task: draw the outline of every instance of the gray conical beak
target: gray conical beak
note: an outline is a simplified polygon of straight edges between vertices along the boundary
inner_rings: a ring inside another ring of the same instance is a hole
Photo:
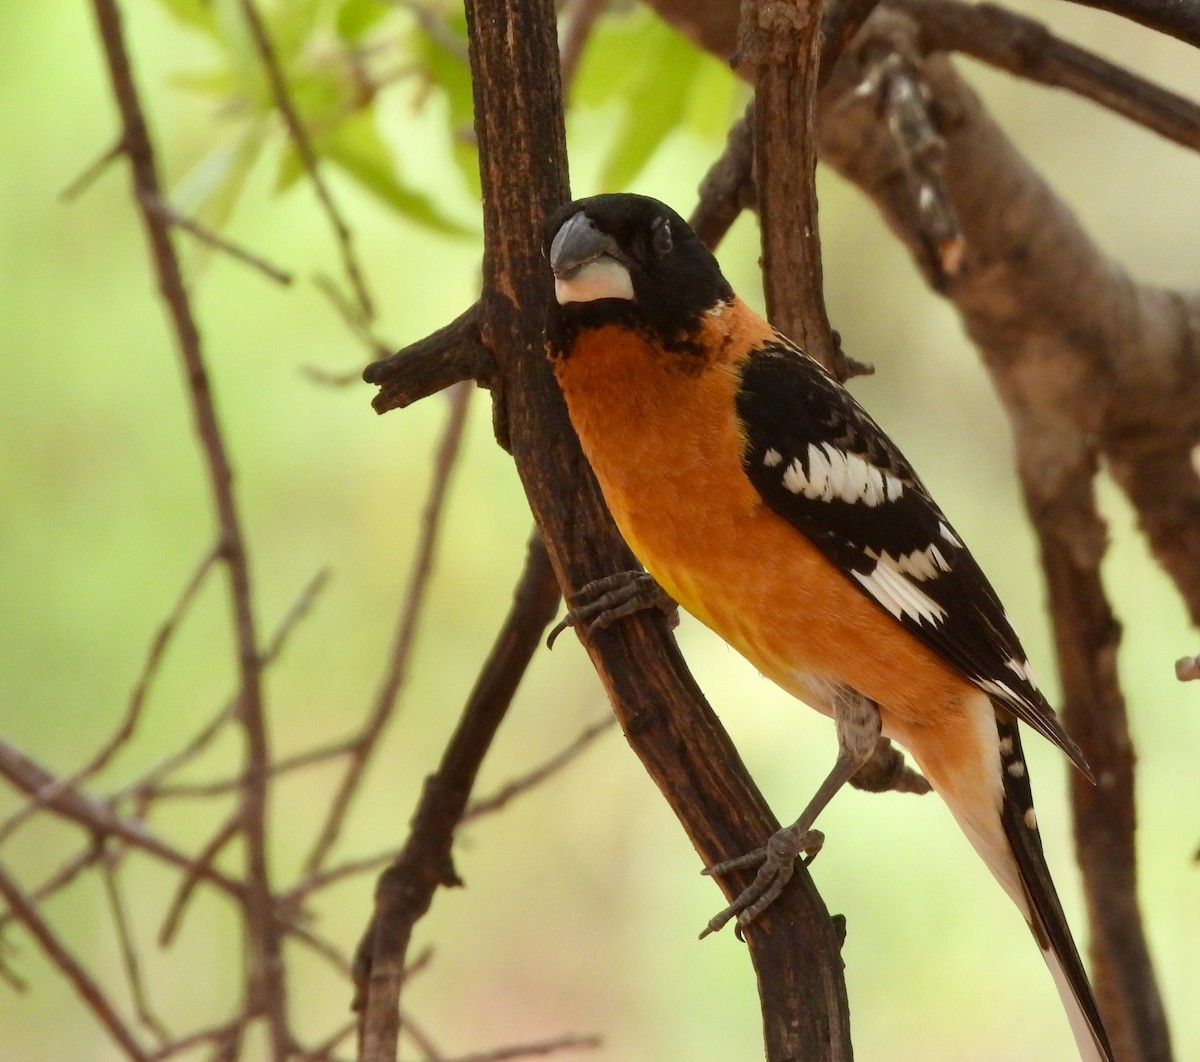
[[[580,210],[564,223],[553,239],[550,250],[550,265],[555,276],[560,279],[571,279],[582,267],[616,248],[611,237],[599,231],[584,212]]]

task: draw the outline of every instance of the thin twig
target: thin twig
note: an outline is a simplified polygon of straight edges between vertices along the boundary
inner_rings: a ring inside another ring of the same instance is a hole
[[[0,894],[17,920],[23,925],[42,949],[55,969],[65,977],[85,1004],[128,1058],[141,1062],[147,1062],[150,1056],[140,1046],[99,983],[83,968],[66,948],[2,866],[0,866]]]
[[[500,810],[514,799],[534,788],[570,764],[599,736],[616,725],[616,716],[609,716],[590,725],[565,748],[538,767],[524,775],[509,782],[492,795],[469,804],[461,819],[462,824],[477,819]]]
[[[29,901],[36,905],[41,905],[43,901],[71,883],[85,870],[93,866],[108,855],[112,855],[115,862],[120,856],[106,851],[105,839],[94,835],[91,844],[66,862],[39,886],[27,893]],[[0,914],[0,933],[10,918],[5,914]]]
[[[47,809],[78,824],[94,836],[110,837],[146,852],[170,865],[188,871],[194,864],[193,859],[168,845],[147,829],[143,824],[118,816],[108,804],[87,796],[79,790],[61,785],[60,780],[10,745],[0,741],[0,774],[18,789],[32,796],[42,791],[53,790],[54,795],[46,801]],[[201,875],[206,882],[239,899],[243,896],[243,884],[208,866]]]
[[[150,209],[158,213],[175,227],[181,229],[207,245],[260,272],[274,282],[284,286],[290,286],[294,280],[293,275],[271,264],[263,258],[228,240],[183,214],[169,203],[162,200],[152,200],[148,205]]]
[[[148,691],[173,636],[202,586],[207,575],[219,558],[219,552],[215,547],[204,555],[153,638],[123,718],[113,735],[87,763],[56,784],[68,788],[77,788],[105,767],[133,735],[140,720]],[[51,788],[40,792],[28,803],[0,826],[0,845],[32,815],[45,806],[54,793]]]
[[[368,320],[374,317],[373,303],[369,293],[354,249],[352,232],[343,218],[321,173],[318,159],[309,135],[292,102],[289,88],[268,33],[253,0],[240,0],[240,7],[264,67],[275,103],[293,144],[333,230],[341,255],[344,269],[354,291],[361,311]]]
[[[172,941],[180,923],[188,900],[204,874],[212,865],[213,861],[219,853],[238,833],[241,823],[240,816],[236,815],[224,824],[196,856],[184,876],[169,907],[159,934],[159,945],[165,947]]]
[[[460,385],[450,392],[450,409],[434,463],[433,478],[421,522],[421,530],[388,664],[370,714],[348,750],[348,761],[319,834],[305,863],[304,875],[311,876],[319,872],[340,832],[351,802],[365,774],[367,762],[377,747],[379,738],[395,710],[399,694],[407,678],[412,647],[431,575],[452,472],[456,463],[465,426],[471,391],[470,386]]]
[[[324,295],[353,334],[369,352],[371,357],[375,359],[387,358],[392,352],[392,347],[376,337],[371,328],[370,320],[355,303],[346,298],[333,280],[323,274],[317,274],[313,279],[313,284],[320,293]]]
[[[510,1060],[545,1056],[568,1050],[586,1050],[597,1049],[603,1045],[603,1039],[596,1035],[567,1034],[551,1040],[511,1046],[456,1057],[449,1062],[506,1062]]]
[[[58,194],[61,202],[70,202],[82,195],[103,173],[111,164],[124,154],[124,141],[119,136],[112,145],[90,164]]]
[[[173,1040],[147,1056],[149,1062],[159,1062],[190,1050],[201,1045],[221,1042],[233,1035],[243,1022],[243,1018],[239,1018],[212,1028],[198,1030]]]
[[[101,874],[114,928],[117,934],[118,946],[131,998],[139,1020],[146,1028],[162,1042],[170,1041],[171,1037],[161,1020],[152,1012],[145,989],[137,948],[133,939],[133,934],[117,879],[117,858],[105,851],[101,864]]]
[[[290,1046],[286,1015],[287,1005],[279,926],[275,923],[267,855],[267,770],[271,758],[262,687],[262,670],[253,605],[249,561],[233,487],[233,473],[211,390],[200,337],[179,260],[172,243],[169,223],[148,205],[162,199],[156,160],[132,73],[116,0],[92,0],[123,131],[122,140],[130,165],[134,197],[141,214],[160,291],[171,319],[220,530],[222,556],[227,571],[239,678],[239,716],[245,741],[246,779],[240,803],[246,867],[242,914],[247,948],[247,1008],[266,1015],[274,1056],[283,1058]],[[266,37],[249,0],[242,0],[258,37]]]
[[[206,749],[220,732],[221,727],[233,717],[239,707],[236,693],[207,724],[203,726],[189,741],[172,755],[160,761],[144,775],[115,793],[112,798],[115,804],[131,798],[145,802],[169,792],[173,795],[187,787],[161,787],[161,781],[183,767]],[[261,665],[265,669],[274,663],[282,652],[290,635],[311,609],[330,578],[329,569],[322,569],[305,585],[277,627],[261,656]],[[228,791],[241,783],[241,776],[227,783],[218,783],[206,788],[202,795],[209,796]],[[282,773],[276,765],[270,772],[273,777]]]

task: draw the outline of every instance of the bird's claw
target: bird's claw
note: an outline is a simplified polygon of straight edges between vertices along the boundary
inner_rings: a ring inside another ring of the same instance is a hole
[[[616,573],[588,583],[566,598],[570,607],[563,619],[551,630],[547,638],[547,648],[551,648],[559,635],[569,627],[582,627],[586,633],[605,628],[620,619],[646,609],[657,608],[665,612],[672,630],[678,623],[678,605],[646,571],[631,570]]]
[[[736,935],[741,939],[743,930],[757,918],[780,894],[794,873],[796,859],[803,855],[805,867],[811,863],[824,844],[824,834],[816,830],[789,827],[777,831],[768,841],[766,845],[738,857],[709,866],[701,872],[709,876],[717,876],[733,870],[757,866],[758,870],[753,880],[728,906],[711,918],[700,935],[700,939],[718,931],[736,917]]]

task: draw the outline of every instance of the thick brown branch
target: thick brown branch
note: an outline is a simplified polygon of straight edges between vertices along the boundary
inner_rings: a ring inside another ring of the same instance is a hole
[[[824,300],[815,186],[816,144],[815,103],[821,36],[822,2],[784,4],[761,0],[743,0],[738,50],[739,65],[752,72],[755,87],[754,154],[766,305],[771,322],[829,368],[834,365],[833,346]]]
[[[1131,417],[1145,424],[1154,393],[1171,410],[1194,405],[1200,397],[1193,382],[1181,395],[1181,347],[1171,340],[1164,299],[1134,285],[1099,253],[1071,214],[1022,159],[943,58],[922,62],[922,76],[940,112],[954,117],[944,125],[946,148],[945,178],[967,242],[962,268],[946,288],[983,355],[1013,424],[1027,503],[1041,540],[1065,693],[1064,718],[1103,785],[1093,790],[1077,777],[1072,784],[1077,840],[1092,924],[1093,969],[1102,1008],[1121,1058],[1169,1058],[1168,1035],[1137,907],[1133,827],[1135,820],[1133,758],[1115,661],[1117,630],[1098,575],[1105,534],[1091,497],[1091,486],[1106,426]],[[920,262],[919,237],[908,224],[903,187],[888,179],[887,157],[869,110],[838,106],[838,121],[825,126],[825,154],[870,193]],[[872,32],[889,35],[916,31],[895,16],[871,22]]]
[[[1195,47],[1200,47],[1200,7],[1194,4],[1175,0],[1071,0],[1081,5],[1107,11],[1176,38]]]
[[[1088,51],[1054,36],[1043,24],[1012,11],[987,4],[971,4],[950,0],[890,0],[888,7],[908,13],[918,25],[923,49],[930,52],[940,50],[961,52],[1032,81],[1067,90],[1091,100],[1192,150],[1200,150],[1200,107],[1188,99],[1160,87]]]
[[[723,152],[702,179],[699,189],[699,201],[688,222],[701,240],[711,249],[716,248],[743,210],[755,204],[756,194],[754,183],[754,104],[752,100],[742,117],[731,126]]]
[[[404,407],[469,378],[484,386],[491,386],[495,370],[493,358],[479,336],[479,304],[474,304],[456,319],[427,337],[404,348],[390,357],[368,365],[362,374],[365,381],[381,388],[371,404],[378,413]]]
[[[375,912],[357,952],[354,971],[357,989],[354,1005],[361,1015],[362,1062],[391,1062],[395,1057],[399,1026],[398,1001],[412,929],[428,908],[438,887],[462,884],[452,864],[451,847],[455,831],[465,811],[478,770],[534,653],[555,613],[561,596],[544,548],[536,534],[530,540],[527,559],[508,614],[435,773],[427,778],[408,840],[390,868],[380,878],[376,889]]]

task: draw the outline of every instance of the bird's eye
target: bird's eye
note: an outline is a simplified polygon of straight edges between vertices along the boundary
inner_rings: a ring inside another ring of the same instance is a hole
[[[673,249],[673,240],[668,217],[658,217],[652,225],[652,245],[655,255],[660,258],[666,256]]]

